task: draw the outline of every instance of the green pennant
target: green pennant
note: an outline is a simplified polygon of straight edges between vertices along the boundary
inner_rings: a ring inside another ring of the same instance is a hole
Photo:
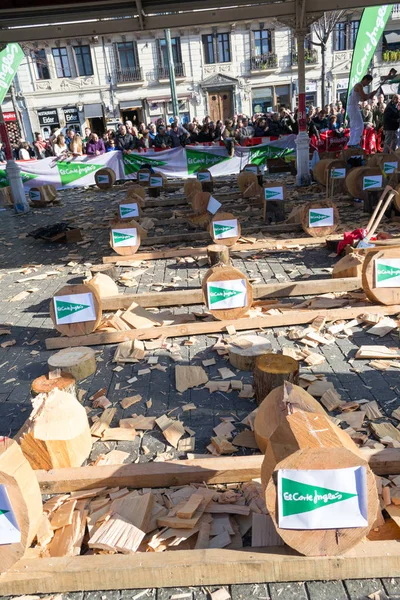
[[[282,516],[288,516],[313,511],[322,507],[344,501],[357,496],[357,494],[354,494],[308,484],[302,483],[282,477],[281,490],[281,496],[280,500],[282,509]]]
[[[214,235],[217,236],[222,234],[233,229],[236,229],[232,226],[228,226],[219,224],[215,224],[213,225],[214,229]]]
[[[378,261],[376,266],[377,270],[377,282],[380,282],[400,276],[400,268],[392,266],[386,265]]]
[[[284,148],[276,147],[271,144],[269,144],[260,148],[250,148],[250,162],[259,166],[266,164],[267,159],[283,157],[289,155],[294,154],[294,149],[288,148]]]
[[[9,510],[1,509],[0,510],[0,515],[6,514],[6,513],[10,512]]]
[[[232,290],[216,287],[209,285],[209,292],[210,304],[214,304],[219,302],[225,300],[243,293],[242,291]]]
[[[8,187],[10,185],[8,177],[5,169],[0,169],[0,188],[4,187]],[[21,172],[21,178],[23,183],[35,179],[39,176],[34,174],[25,172]]]
[[[380,187],[381,183],[375,179],[371,179],[367,177],[365,177],[364,180],[364,189],[367,189],[373,187]]]
[[[99,164],[81,163],[70,163],[61,161],[56,163],[57,164],[62,186],[65,186],[100,169],[104,168],[104,165]]]
[[[279,198],[281,195],[282,194],[278,191],[274,191],[266,189],[265,192],[265,198],[268,199],[274,198],[278,196]]]
[[[151,158],[146,154],[130,154],[122,155],[122,158],[124,166],[124,171],[125,175],[136,173],[145,165],[151,165],[151,167],[161,167],[167,165],[167,161]]]
[[[80,303],[75,303],[62,301],[55,298],[55,306],[57,318],[58,320],[66,317],[91,307],[89,305],[85,305]]]
[[[317,212],[311,211],[310,212],[310,224],[330,218],[330,215],[322,214]]]
[[[230,159],[230,157],[218,155],[208,152],[190,149],[186,147],[186,151],[187,169],[189,175],[196,173],[201,170],[209,168],[217,164],[219,164]]]
[[[121,216],[125,216],[131,213],[135,213],[136,211],[133,209],[128,207],[122,206],[120,208],[120,212]]]
[[[115,245],[122,242],[127,240],[131,240],[131,239],[135,241],[135,236],[129,234],[125,234],[117,231],[112,231],[113,241]]]

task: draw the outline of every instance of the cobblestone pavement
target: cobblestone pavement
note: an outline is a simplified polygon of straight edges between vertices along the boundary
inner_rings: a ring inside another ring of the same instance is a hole
[[[108,242],[109,217],[113,214],[113,201],[124,198],[125,192],[117,187],[110,192],[77,189],[61,193],[63,206],[32,211],[27,215],[17,216],[10,210],[0,212],[0,324],[11,328],[11,334],[0,337],[0,343],[14,338],[15,345],[0,349],[0,435],[15,435],[28,416],[30,408],[30,384],[34,378],[47,372],[47,360],[51,353],[45,350],[44,339],[55,336],[48,310],[50,298],[62,285],[80,282],[86,269],[84,263],[102,263],[102,257],[110,253]],[[87,391],[85,399],[102,387],[107,388],[107,396],[118,409],[113,424],[132,413],[132,409],[123,410],[118,403],[125,397],[137,393],[142,395],[143,402],[134,406],[136,413],[158,416],[176,407],[175,415],[196,432],[196,453],[204,453],[220,416],[233,415],[240,421],[255,407],[254,400],[238,399],[237,392],[209,394],[208,390],[189,390],[182,394],[176,393],[174,379],[174,363],[164,350],[155,351],[160,363],[168,367],[166,372],[155,370],[130,385],[126,381],[136,374],[140,364],[129,364],[120,372],[112,371],[116,364],[111,362],[117,345],[98,347],[98,367],[95,375],[81,383],[80,388]],[[360,345],[374,343],[364,330],[355,328],[353,337],[337,340],[336,344],[323,346],[316,352],[323,352],[327,361],[310,372],[324,373],[346,400],[375,399],[387,416],[400,405],[398,373],[390,370],[384,373],[369,368],[366,361],[357,361],[358,373],[352,372],[349,362]],[[302,600],[361,600],[380,590],[379,600],[400,598],[400,579],[368,580],[357,581],[314,582],[283,584],[236,585],[229,587],[233,600],[259,599]],[[326,270],[336,261],[325,248],[313,248],[291,253],[265,254],[234,260],[234,265],[251,277],[267,282],[295,280],[309,276],[315,279],[330,277]],[[207,267],[199,268],[196,263],[180,265],[173,259],[148,262],[148,268],[138,279],[138,286],[129,288],[121,287],[120,293],[150,292],[152,285],[171,282],[174,277],[180,276],[179,287],[198,287]],[[48,244],[25,236],[39,226],[77,218],[83,210],[88,226],[85,244]],[[203,600],[208,591],[203,588],[149,590],[143,594],[138,590],[80,593],[64,595],[72,600],[127,600],[131,598],[166,600],[175,594],[191,593],[194,600]],[[206,336],[197,336],[194,346],[184,346],[185,337],[174,340],[179,344],[184,364],[199,365],[204,358],[217,358],[217,364],[207,369],[210,379],[218,376],[217,369],[227,364],[210,349],[216,339]],[[129,451],[132,459],[146,462],[167,449],[161,434],[155,431],[144,435],[142,442],[110,442],[107,447]],[[284,345],[293,344],[284,335],[285,327],[268,331],[273,350],[281,350]],[[16,270],[29,264],[37,265],[37,271],[27,276]],[[384,337],[382,344],[399,346],[398,335]],[[32,290],[23,301],[9,300],[24,290]],[[57,272],[43,279],[24,282],[29,276]],[[92,457],[107,450],[102,443],[96,442]],[[183,413],[181,406],[192,401],[198,409]],[[251,373],[239,372],[238,376],[245,383],[251,383]],[[189,312],[188,306],[174,309],[176,313]],[[152,407],[147,410],[145,402],[152,399]],[[143,454],[144,444],[150,450],[149,454]],[[72,261],[79,265],[66,266]],[[79,258],[70,258],[76,252]],[[186,457],[176,452],[177,457]]]

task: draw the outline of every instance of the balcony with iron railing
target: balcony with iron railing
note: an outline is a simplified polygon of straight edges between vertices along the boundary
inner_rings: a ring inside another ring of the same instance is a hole
[[[158,79],[159,81],[164,80],[169,80],[170,77],[169,72],[169,68],[166,66],[159,65],[157,69],[158,73]],[[178,79],[181,79],[186,77],[185,70],[185,65],[182,63],[175,63],[174,66],[175,77]]]
[[[120,69],[116,71],[116,79],[117,83],[139,83],[143,81],[143,73],[141,67],[130,67],[126,68]]]
[[[274,69],[278,67],[278,58],[276,53],[270,52],[259,55],[255,55],[251,57],[251,72],[270,70],[268,69]]]
[[[313,65],[318,63],[318,53],[316,49],[314,48],[310,48],[312,49],[305,49],[304,52],[305,65]],[[293,50],[291,54],[291,65],[294,66],[298,66],[298,52]]]
[[[398,64],[400,61],[400,49],[398,50],[387,50],[383,49],[382,52],[382,62],[387,63],[397,62]]]

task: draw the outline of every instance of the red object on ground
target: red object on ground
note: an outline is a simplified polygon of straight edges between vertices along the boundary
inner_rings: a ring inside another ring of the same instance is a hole
[[[344,232],[343,240],[339,242],[337,250],[337,254],[340,255],[344,248],[348,245],[352,245],[353,242],[365,238],[368,232],[366,229],[357,229],[351,232]]]

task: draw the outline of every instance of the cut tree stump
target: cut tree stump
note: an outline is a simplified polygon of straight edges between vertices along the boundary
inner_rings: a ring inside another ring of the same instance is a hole
[[[313,175],[317,182],[325,187],[327,183],[327,177],[329,176],[331,169],[336,168],[345,168],[348,166],[344,160],[332,159],[327,158],[323,159],[316,163],[313,169]]]
[[[50,316],[56,329],[61,333],[69,337],[79,335],[86,335],[95,331],[101,322],[102,314],[101,300],[96,288],[89,284],[65,285],[57,291],[50,303]],[[88,307],[91,302],[95,318],[85,321],[78,321],[85,318],[87,308],[78,308],[81,307]],[[70,323],[62,322],[63,318],[61,315],[73,316],[78,322]],[[57,311],[59,323],[57,323],[55,304],[62,309],[61,313],[59,308]],[[59,298],[66,296],[73,298],[69,301],[64,300],[60,301]],[[83,293],[86,297],[81,297]],[[73,296],[78,296],[75,300]]]
[[[378,167],[361,166],[351,169],[347,175],[345,180],[345,184],[348,191],[353,198],[360,199],[367,202],[370,191],[368,190],[363,190],[363,185],[364,177],[378,176],[382,176],[382,170]]]
[[[71,374],[62,372],[58,377],[54,377],[50,374],[43,375],[37,378],[32,382],[31,391],[32,396],[35,397],[40,394],[47,394],[56,389],[69,393],[76,397],[76,380]]]
[[[238,176],[237,180],[239,189],[243,197],[256,196],[258,193],[258,178],[256,174],[249,171],[242,171]]]
[[[209,192],[198,191],[193,194],[190,199],[192,210],[195,215],[202,215],[206,213],[208,205],[211,195]]]
[[[201,182],[194,178],[188,178],[184,183],[184,192],[185,196],[190,203],[192,197],[195,193],[200,192],[202,191],[202,187]]]
[[[362,540],[367,535],[376,519],[378,504],[378,497],[375,477],[368,464],[362,457],[361,452],[351,438],[331,421],[328,416],[314,413],[307,413],[300,410],[286,415],[270,439],[261,470],[261,480],[266,491],[265,496],[268,511],[274,522],[277,532],[286,544],[301,554],[308,556],[332,556],[344,553]],[[364,527],[329,529],[284,529],[278,526],[278,504],[276,480],[279,469],[313,470],[342,469],[352,467],[365,467],[366,475],[368,525]]]
[[[229,253],[229,249],[227,246],[220,244],[213,244],[208,246],[207,247],[207,252],[209,263],[211,267],[218,265],[227,265],[231,264],[231,261]]]
[[[73,347],[64,349],[51,356],[48,360],[48,366],[50,371],[60,369],[64,374],[66,373],[70,374],[78,381],[85,379],[96,372],[96,366],[95,351],[91,348],[82,346],[82,347],[73,348]]]
[[[340,223],[339,213],[335,204],[329,200],[322,200],[318,201],[313,201],[306,204],[303,209],[302,226],[303,230],[309,235],[313,237],[329,236],[335,232]],[[333,224],[329,225],[323,225],[324,221],[328,222],[329,215],[325,212],[327,210],[333,214]]]
[[[106,274],[102,273],[97,273],[93,278],[88,281],[88,283],[96,288],[101,299],[108,297],[114,296],[119,294],[119,289],[117,285],[113,279]]]
[[[146,192],[144,188],[143,187],[136,184],[132,184],[134,185],[130,185],[127,189],[126,198],[129,199],[129,198],[137,196],[141,198],[144,205],[144,203],[146,196]]]
[[[345,256],[338,261],[334,266],[332,272],[332,278],[347,278],[356,277],[360,278],[362,273],[362,268],[365,256],[360,254],[350,253]]]
[[[389,306],[393,305],[399,302],[400,298],[400,248],[387,248],[369,251],[365,258],[362,271],[362,281],[363,289],[367,297],[370,301]]]
[[[236,319],[245,315],[251,306],[253,301],[253,294],[252,287],[249,282],[247,276],[237,269],[229,265],[217,265],[209,269],[204,277],[202,284],[203,299],[211,314],[218,320],[231,319]],[[228,304],[231,302],[235,305],[233,306]]]
[[[91,271],[92,277],[99,273],[107,275],[109,277],[115,281],[119,278],[119,274],[117,268],[111,263],[109,264],[102,264],[92,265],[89,270]]]
[[[95,172],[94,176],[97,187],[102,190],[106,190],[112,188],[116,180],[116,175],[113,169],[108,167],[104,167]]]
[[[92,446],[92,439],[86,411],[76,398],[71,394],[56,389],[47,394],[41,394],[32,400],[33,409],[29,418],[19,433],[19,441],[23,453],[33,469],[44,469],[80,467],[89,456]]]
[[[272,390],[262,402],[257,411],[254,423],[254,433],[257,444],[261,452],[265,453],[271,437],[287,414],[287,407],[290,406],[293,411],[301,410],[305,412],[310,412],[322,414],[326,414],[325,410],[315,398],[309,394],[306,390],[299,386],[284,382],[284,384]]]
[[[288,356],[277,354],[268,353],[256,358],[254,369],[254,381],[255,397],[257,404],[261,404],[268,394],[277,387],[282,385],[286,381],[296,384],[298,383],[299,367],[299,362]]]
[[[38,187],[34,187],[30,189],[28,194],[30,200],[34,203],[45,203],[45,204],[53,202],[56,199],[57,193],[55,186],[50,184],[44,185]]]
[[[251,371],[254,369],[256,358],[261,355],[270,352],[271,346],[269,339],[263,336],[255,335],[245,335],[238,338],[238,340],[247,341],[252,344],[247,347],[240,347],[232,344],[229,348],[229,361],[232,366],[243,371]]]
[[[222,212],[218,212],[217,215],[214,215],[210,223],[209,232],[212,239],[215,244],[223,244],[226,246],[230,247],[236,244],[241,235],[241,229],[239,220],[231,213]]]
[[[21,534],[21,541],[10,544],[0,543],[0,575],[8,570],[22,557],[30,546],[37,532],[43,514],[42,498],[37,478],[29,463],[23,455],[17,442],[7,437],[0,437],[0,485],[4,485]]]
[[[141,231],[143,230],[135,220],[131,219],[129,220],[117,220],[112,222],[110,233],[110,244],[113,250],[119,255],[124,256],[128,256],[136,253],[140,247],[141,237]]]

